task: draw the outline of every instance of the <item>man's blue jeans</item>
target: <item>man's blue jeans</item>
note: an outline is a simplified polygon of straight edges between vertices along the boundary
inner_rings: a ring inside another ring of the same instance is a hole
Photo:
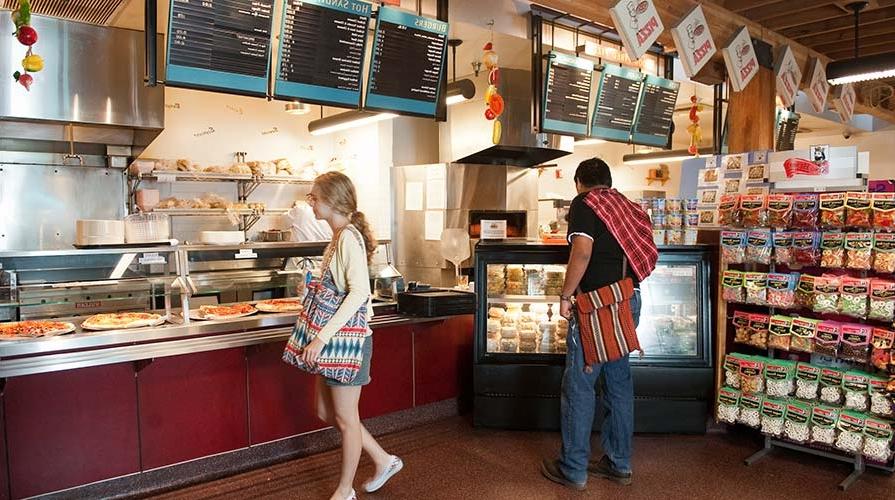
[[[585,372],[583,352],[580,341],[577,321],[573,316],[568,330],[566,364],[562,381],[561,414],[562,447],[559,465],[561,471],[568,480],[579,483],[586,482],[588,461],[590,457],[591,437],[595,411],[597,386],[599,382],[604,416],[601,431],[602,450],[618,472],[630,472],[634,418],[633,406],[634,402],[633,385],[628,356],[609,363],[595,365],[590,373]],[[641,304],[640,292],[636,291],[631,303],[635,325],[639,323]]]

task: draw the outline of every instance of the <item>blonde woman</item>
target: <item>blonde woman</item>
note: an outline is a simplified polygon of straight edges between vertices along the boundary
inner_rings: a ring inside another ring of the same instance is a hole
[[[313,366],[323,348],[333,335],[361,310],[371,312],[368,265],[376,246],[376,241],[363,213],[357,211],[357,199],[355,187],[346,175],[336,172],[329,172],[317,177],[307,198],[316,218],[325,221],[332,229],[333,237],[323,257],[328,269],[321,269],[321,279],[326,280],[328,274],[338,291],[347,295],[329,321],[303,350],[300,357],[307,363]],[[364,486],[365,491],[371,493],[378,490],[404,466],[401,459],[386,452],[361,423],[358,408],[362,387],[370,382],[370,368],[372,353],[372,332],[367,328],[361,367],[355,379],[347,384],[319,376],[317,382],[317,413],[320,419],[337,428],[342,436],[342,459],[340,481],[330,500],[348,500],[357,499],[353,484],[362,449],[367,452],[376,466],[375,474]]]

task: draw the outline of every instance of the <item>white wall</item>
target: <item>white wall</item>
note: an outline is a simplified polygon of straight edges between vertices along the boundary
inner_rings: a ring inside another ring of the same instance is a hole
[[[823,144],[829,144],[833,146],[856,146],[859,151],[868,151],[870,155],[870,179],[895,179],[895,126],[891,126],[886,129],[874,132],[857,134],[846,140],[841,134],[829,135],[796,135],[796,149],[807,149],[810,145]]]

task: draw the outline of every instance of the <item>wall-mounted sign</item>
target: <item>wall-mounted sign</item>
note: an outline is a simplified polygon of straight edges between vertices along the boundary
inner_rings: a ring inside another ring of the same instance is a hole
[[[542,106],[543,123],[541,127],[543,131],[577,135],[582,136],[587,135],[588,113],[594,66],[591,61],[551,51],[547,62],[545,89]]]
[[[759,71],[758,59],[754,50],[748,28],[744,26],[734,35],[730,42],[722,51],[725,62],[732,86],[734,91],[739,92],[745,88]]]
[[[697,5],[671,30],[676,47],[686,75],[691,78],[698,73],[717,51],[701,5]]]
[[[841,86],[838,97],[834,101],[839,116],[842,123],[846,123],[850,122],[854,114],[854,110],[856,102],[856,93],[853,84],[848,83]]]
[[[642,57],[664,31],[664,26],[652,0],[621,0],[610,9],[610,14],[616,29],[622,37],[623,47],[630,58],[636,60]]]
[[[815,112],[820,113],[824,112],[829,91],[829,84],[826,76],[825,67],[820,59],[814,59],[812,66],[811,77],[807,94]]]
[[[789,45],[784,45],[779,49],[775,58],[776,62],[775,69],[777,94],[781,99],[785,107],[789,107],[793,105],[802,79],[802,72]]]
[[[668,145],[672,125],[674,109],[677,101],[680,83],[675,81],[657,77],[650,75],[646,75],[642,87],[637,115],[632,131],[632,143],[661,147]]]
[[[607,64],[602,71],[594,109],[590,135],[597,138],[620,142],[629,142],[643,83],[643,74],[635,70]]]

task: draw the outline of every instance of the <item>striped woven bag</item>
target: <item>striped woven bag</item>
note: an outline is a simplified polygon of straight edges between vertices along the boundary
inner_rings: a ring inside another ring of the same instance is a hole
[[[341,329],[337,331],[323,349],[314,365],[309,365],[302,360],[301,355],[302,351],[317,335],[324,325],[328,323],[346,297],[348,292],[339,292],[328,265],[333,254],[329,253],[324,259],[321,278],[312,280],[307,286],[307,294],[303,301],[303,307],[283,354],[283,361],[305,371],[345,383],[351,382],[357,375],[361,367],[363,356],[363,345],[368,331],[366,302]],[[349,226],[350,232],[363,243],[362,237],[353,226]],[[336,235],[333,241],[337,241],[340,235]]]
[[[631,307],[631,299],[635,292],[632,278],[624,278],[619,281],[590,292],[576,294],[576,307],[579,330],[586,366],[614,361],[623,357],[636,350],[642,351],[637,335]]]

